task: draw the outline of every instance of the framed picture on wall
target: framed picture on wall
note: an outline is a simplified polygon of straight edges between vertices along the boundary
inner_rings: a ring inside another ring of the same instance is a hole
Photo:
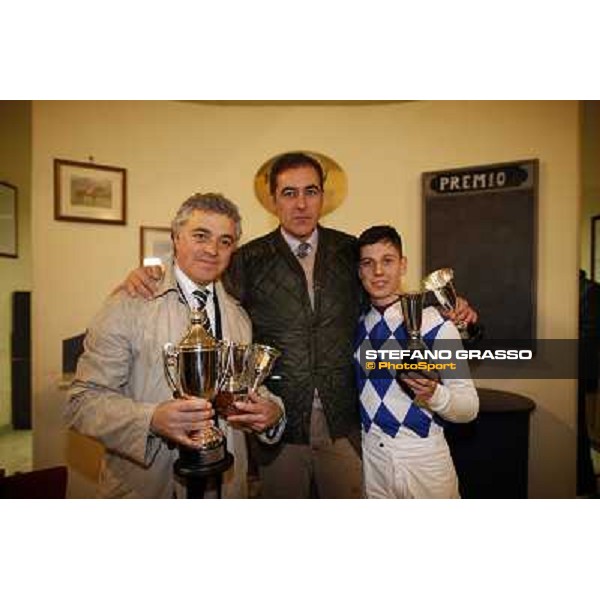
[[[590,277],[594,282],[600,283],[600,215],[592,216],[591,246],[591,272]]]
[[[172,253],[173,249],[171,237],[171,229],[168,227],[156,227],[140,226],[140,266],[142,266],[145,258],[160,258],[164,264],[168,260]]]
[[[126,169],[113,166],[54,159],[55,215],[55,220],[74,221],[122,225],[126,225]]]
[[[11,258],[18,258],[17,239],[18,234],[17,219],[17,187],[5,182],[0,182],[0,256]]]

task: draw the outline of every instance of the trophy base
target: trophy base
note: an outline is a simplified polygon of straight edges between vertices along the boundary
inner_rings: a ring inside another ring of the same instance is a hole
[[[183,461],[183,458],[178,459],[174,465],[174,470],[175,474],[184,480],[188,499],[204,499],[207,487],[207,483],[212,479],[216,479],[217,498],[221,498],[221,487],[222,479],[221,474],[229,469],[234,462],[233,455],[229,452],[225,451],[222,459],[217,462],[202,465],[198,464],[191,465]]]
[[[418,378],[427,379],[440,383],[441,378],[438,372],[432,371],[432,372],[421,370],[417,370],[409,372],[414,377]],[[413,402],[416,397],[415,393],[405,381],[401,374],[396,374],[396,380],[405,394],[407,394]],[[424,408],[418,402],[417,404],[422,408]],[[423,406],[426,408],[429,408],[427,406]]]
[[[470,323],[465,327],[459,328],[459,332],[462,340],[464,344],[472,344],[478,341],[482,338],[483,334],[483,330],[479,323]]]
[[[224,441],[211,447],[196,449],[179,446],[179,458],[175,464],[175,473],[185,476],[194,472],[211,474],[212,472],[218,473],[223,471],[222,465],[227,461],[227,455],[231,456],[227,451]],[[179,468],[181,473],[177,472]]]
[[[407,345],[407,349],[412,352],[415,351],[419,351],[421,352],[427,349],[427,347],[423,340],[419,338],[409,338]]]
[[[223,454],[222,458],[215,462],[208,462],[203,464],[199,461],[195,462],[185,461],[180,448],[180,458],[175,462],[174,467],[175,474],[188,480],[193,479],[202,479],[222,473],[229,469],[234,462],[233,455],[223,448]]]

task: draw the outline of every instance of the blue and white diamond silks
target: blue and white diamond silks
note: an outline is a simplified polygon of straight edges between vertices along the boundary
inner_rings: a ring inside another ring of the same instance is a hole
[[[385,344],[388,349],[406,348],[408,337],[404,324],[399,302],[386,308],[383,313],[372,307],[362,316],[358,326],[355,347],[354,363],[360,397],[360,412],[362,425],[365,433],[375,426],[388,435],[394,438],[402,427],[406,427],[421,437],[427,437],[432,428],[440,428],[431,412],[417,406],[399,385],[393,374],[376,370],[365,371],[360,364],[360,352],[370,348],[379,349]],[[446,320],[433,308],[428,308],[423,311],[422,335],[426,345],[431,349]]]

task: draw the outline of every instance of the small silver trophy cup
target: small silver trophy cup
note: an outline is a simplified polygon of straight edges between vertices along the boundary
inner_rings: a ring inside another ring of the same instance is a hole
[[[214,402],[216,412],[220,416],[225,418],[230,415],[240,413],[235,407],[233,402],[246,400],[248,388],[248,360],[251,349],[250,345],[223,340],[219,345],[219,364],[221,375],[219,389]]]
[[[221,356],[220,361],[222,376],[222,382],[215,400],[216,413],[224,417],[241,412],[233,404],[237,401],[246,401],[248,392],[256,392],[268,376],[281,353],[273,347],[259,344],[246,345],[228,341],[223,341],[221,347]]]
[[[167,343],[163,348],[163,361],[167,380],[176,397],[180,397],[184,394],[197,397],[203,397],[212,403],[219,387],[219,344],[206,330],[204,326],[206,314],[193,308],[188,329],[178,344]],[[180,457],[175,466],[176,472],[181,475],[220,472],[232,465],[233,457],[226,449],[226,441],[223,432],[212,424],[189,435],[200,444],[198,450],[180,446]]]
[[[423,287],[427,290],[433,292],[441,306],[447,310],[455,310],[457,305],[457,293],[453,282],[454,276],[453,268],[442,268],[427,275],[422,281]],[[456,325],[463,339],[469,337],[466,324],[459,321]]]
[[[407,349],[411,351],[419,351],[426,350],[427,346],[423,340],[421,330],[424,299],[424,291],[415,291],[403,294],[400,299],[404,321],[409,337]],[[440,377],[435,371],[430,374],[428,370],[420,370],[410,371],[408,375],[401,372],[397,373],[396,378],[399,384],[406,394],[419,406],[427,408],[427,404],[416,400],[416,394],[405,381],[405,378],[424,378],[439,381]]]
[[[271,372],[274,365],[277,359],[282,353],[278,350],[269,346],[261,344],[252,344],[251,351],[249,356],[248,365],[249,389],[252,392],[256,392]]]
[[[424,295],[423,291],[416,291],[403,294],[400,299],[404,321],[409,336],[408,347],[409,350],[424,350],[426,347],[422,339],[421,330]]]

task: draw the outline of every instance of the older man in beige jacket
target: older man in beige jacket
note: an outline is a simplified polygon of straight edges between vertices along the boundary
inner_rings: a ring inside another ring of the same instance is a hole
[[[188,325],[190,308],[197,301],[194,292],[199,288],[208,299],[205,308],[213,330],[224,339],[245,343],[251,342],[251,323],[245,311],[224,290],[218,278],[227,266],[241,234],[240,217],[234,204],[217,194],[195,194],[182,205],[173,221],[174,261],[168,266],[158,294],[151,301],[129,297],[123,290],[108,299],[87,332],[84,352],[78,364],[76,377],[70,389],[66,416],[69,426],[100,441],[106,450],[99,486],[99,497],[170,498],[183,495],[183,489],[173,477],[173,464],[177,457],[173,442],[193,448],[196,443],[193,434],[213,417],[212,405],[205,399],[188,397],[173,400],[164,374],[162,352],[165,343],[179,341]],[[253,395],[254,402],[238,406],[243,412],[220,423],[235,459],[233,465],[223,476],[222,495],[226,498],[241,498],[247,496],[246,483],[247,459],[244,429],[256,432],[262,441],[270,443],[277,441],[285,421],[281,401],[262,387],[260,394]]]

